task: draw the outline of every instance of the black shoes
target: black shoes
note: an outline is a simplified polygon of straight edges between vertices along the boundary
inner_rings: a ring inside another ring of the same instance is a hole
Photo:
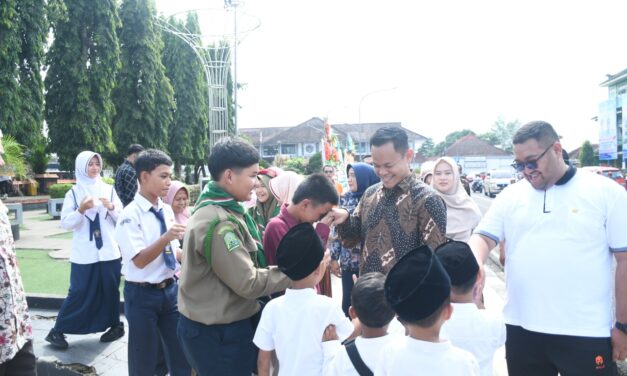
[[[112,342],[124,336],[125,332],[124,327],[124,325],[121,321],[120,323],[116,325],[111,327],[108,331],[103,334],[100,339],[101,342]]]
[[[55,347],[62,349],[67,349],[69,345],[65,338],[64,334],[52,328],[46,337],[45,340]]]

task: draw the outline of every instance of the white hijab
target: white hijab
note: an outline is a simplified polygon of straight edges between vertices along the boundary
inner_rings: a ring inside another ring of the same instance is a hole
[[[77,205],[80,205],[83,199],[88,196],[93,197],[95,204],[93,208],[87,210],[85,214],[90,220],[94,220],[97,213],[101,213],[100,217],[102,221],[107,213],[107,209],[103,207],[102,203],[99,198],[103,197],[107,198],[111,198],[111,186],[104,183],[99,175],[94,178],[89,177],[87,171],[89,163],[95,155],[100,162],[101,170],[103,165],[101,156],[97,153],[90,151],[83,151],[76,156],[75,165],[75,172],[77,183],[74,191]]]
[[[463,233],[474,229],[479,223],[481,219],[481,213],[479,207],[463,188],[460,181],[460,176],[457,164],[451,157],[441,157],[434,162],[433,169],[434,175],[430,184],[442,198],[445,202],[447,207],[447,225],[446,230],[447,236]],[[446,192],[442,192],[437,189],[435,171],[438,165],[443,162],[451,166],[453,173],[453,186]]]

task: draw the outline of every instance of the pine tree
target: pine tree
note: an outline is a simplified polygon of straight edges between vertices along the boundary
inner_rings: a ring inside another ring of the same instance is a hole
[[[117,112],[113,128],[115,141],[119,150],[125,150],[130,143],[139,143],[146,147],[168,150],[168,133],[173,121],[175,106],[172,87],[166,75],[161,59],[163,44],[160,31],[155,23],[156,8],[153,0],[125,0],[120,9],[120,16],[122,20],[122,27],[119,31],[122,67],[118,76],[114,97]]]
[[[74,159],[80,151],[88,149],[110,156],[115,152],[115,146],[112,141],[111,125],[115,110],[111,97],[112,90],[115,84],[115,76],[119,67],[119,50],[116,29],[119,25],[115,0],[102,0],[94,2],[86,2],[82,0],[64,0],[68,15],[54,24],[55,38],[47,57],[49,68],[45,79],[46,95],[46,119],[48,124],[52,150],[58,153],[62,168],[73,169]]]
[[[170,154],[175,163],[176,173],[180,177],[180,168],[182,163],[203,163],[206,153],[208,122],[208,113],[207,84],[202,63],[190,45],[174,34],[164,31],[163,36],[164,45],[163,58],[163,63],[166,68],[166,73],[173,87],[176,106],[173,122],[169,132],[170,137],[168,146]],[[198,22],[198,16],[194,13],[190,13],[185,23],[172,18],[167,22],[179,30],[183,30],[191,34],[200,34],[200,28]]]
[[[587,166],[593,166],[598,164],[598,156],[595,156],[593,148],[589,140],[583,142],[580,150],[580,154],[579,158],[580,160],[580,164],[582,167]]]
[[[11,135],[21,144],[30,145],[43,138],[42,132],[43,124],[43,85],[41,72],[48,29],[48,22],[46,16],[46,5],[43,0],[9,0],[0,2],[0,88],[0,126],[6,134]]]

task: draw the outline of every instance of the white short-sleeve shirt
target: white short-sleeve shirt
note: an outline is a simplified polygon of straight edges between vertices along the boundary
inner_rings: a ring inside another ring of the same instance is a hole
[[[480,310],[474,303],[452,303],[453,307],[453,312],[451,318],[444,323],[441,330],[454,346],[468,351],[474,355],[479,364],[481,376],[491,376],[493,373],[493,360],[495,351],[504,345],[506,340],[506,328],[501,311],[495,311],[483,309]]]
[[[507,297],[504,310],[505,322],[532,331],[550,334],[597,337],[609,337],[612,324],[612,281],[611,262],[612,252],[627,252],[627,193],[625,189],[606,177],[579,170],[569,181],[561,185],[554,185],[545,191],[534,189],[527,180],[522,180],[510,186],[499,194],[475,231],[496,240],[505,239],[507,261],[505,267]]]
[[[395,376],[402,375],[414,375],[424,371],[427,375],[439,376],[479,376],[479,366],[473,355],[466,351],[455,347],[448,341],[434,342],[421,341],[407,336],[405,337],[395,337],[382,352],[374,374]]]
[[[280,365],[279,370],[279,375],[321,375],[323,368],[323,353],[322,338],[325,328],[331,324],[335,325],[336,331],[340,341],[345,339],[353,332],[354,328],[351,322],[344,314],[340,307],[328,297],[321,295],[317,295],[313,288],[306,289],[287,289],[284,296],[271,300],[265,307],[253,340],[256,346],[265,351],[275,350]]]
[[[323,376],[360,376],[351,361],[346,350],[346,347],[341,345],[338,341],[334,341],[334,346],[325,346],[324,351],[325,355]],[[384,336],[373,338],[364,338],[360,336],[355,339],[355,344],[361,358],[368,368],[372,371],[376,370],[382,350],[397,336],[393,334],[388,334]]]
[[[122,254],[122,273],[127,281],[138,282],[159,283],[168,278],[172,278],[180,266],[177,261],[176,270],[168,269],[162,256],[157,257],[142,269],[138,268],[132,260],[138,253],[157,241],[161,235],[161,224],[155,215],[149,211],[153,205],[138,192],[133,201],[125,207],[117,222],[116,233],[116,238]],[[175,222],[173,211],[169,205],[165,205],[159,197],[157,204],[157,209],[162,209],[168,230]],[[170,243],[173,249],[178,248],[178,240],[174,240]]]

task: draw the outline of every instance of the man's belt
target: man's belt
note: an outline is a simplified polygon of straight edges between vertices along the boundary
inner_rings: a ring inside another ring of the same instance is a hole
[[[128,283],[142,287],[146,287],[158,289],[163,289],[169,286],[174,283],[174,279],[172,278],[168,278],[159,283],[155,283],[141,282],[126,281],[126,283]]]

